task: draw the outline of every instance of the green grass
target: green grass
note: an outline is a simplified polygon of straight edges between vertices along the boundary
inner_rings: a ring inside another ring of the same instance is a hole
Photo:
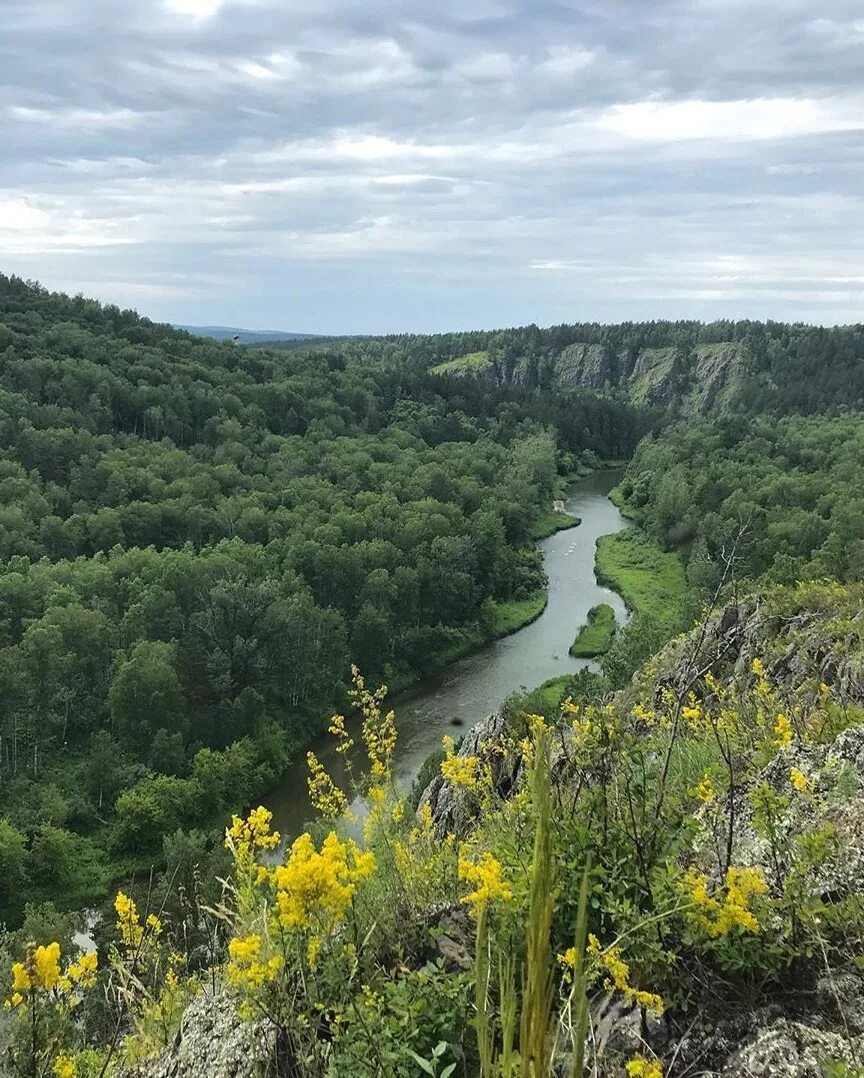
[[[570,529],[581,524],[581,519],[570,515],[552,510],[547,510],[540,513],[532,522],[529,528],[529,537],[534,541],[544,539],[562,530]]]
[[[548,680],[525,694],[511,699],[511,706],[515,706],[517,710],[529,713],[551,716],[557,712],[562,701],[567,694],[572,680],[572,675],[566,674]]]
[[[589,610],[586,624],[582,626],[574,642],[568,650],[573,657],[595,658],[606,653],[611,645],[616,629],[615,613],[612,607],[604,603],[593,607]]]
[[[683,613],[683,605],[687,589],[682,561],[677,553],[664,551],[636,529],[630,528],[615,534],[602,537],[597,541],[596,570],[598,579],[616,590],[631,610],[651,617],[672,632],[678,631]]]
[[[490,364],[488,351],[480,351],[449,360],[430,368],[430,373],[438,375],[452,374],[456,375],[467,374],[477,374],[486,369]]]
[[[498,638],[509,635],[537,619],[543,613],[548,601],[547,592],[543,589],[526,599],[499,603],[491,602],[488,607],[489,613],[489,630],[491,638]]]
[[[628,503],[621,492],[620,486],[616,486],[608,494],[609,500],[616,506],[623,517],[628,520],[639,521],[639,513],[637,509]]]

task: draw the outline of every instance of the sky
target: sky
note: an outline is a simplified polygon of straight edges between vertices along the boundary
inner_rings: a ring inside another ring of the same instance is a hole
[[[320,333],[379,333],[654,318],[768,317],[830,324],[864,321],[864,9],[859,0],[453,0],[0,0],[0,269],[176,322]]]

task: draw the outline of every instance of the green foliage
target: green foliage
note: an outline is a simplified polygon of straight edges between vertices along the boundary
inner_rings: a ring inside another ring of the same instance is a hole
[[[671,634],[679,630],[682,625],[683,604],[687,588],[681,559],[675,552],[665,552],[649,539],[633,528],[600,538],[597,544],[596,570],[598,579],[617,590],[634,613],[650,618]]]
[[[484,610],[484,614],[490,635],[496,638],[508,635],[537,619],[544,611],[548,602],[547,591],[542,590],[527,598],[502,602],[491,601]]]
[[[626,406],[587,394],[556,403],[527,390],[427,375],[425,366],[358,353],[356,345],[275,352],[241,349],[153,324],[131,312],[53,293],[16,278],[0,277],[0,687],[0,811],[11,829],[2,842],[12,880],[24,879],[38,861],[34,887],[59,890],[76,842],[84,839],[118,859],[158,854],[165,831],[242,806],[264,790],[288,749],[302,747],[344,703],[350,659],[400,685],[537,616],[542,608],[543,560],[530,543],[557,484],[558,459],[629,454],[647,422]],[[52,842],[63,855],[53,884],[45,853]],[[236,745],[250,740],[255,762],[238,762]],[[8,902],[22,904],[20,887],[6,886]],[[489,359],[506,358],[499,342],[486,349]]]
[[[574,657],[585,657],[592,658],[605,654],[611,646],[616,630],[616,620],[613,608],[607,604],[600,604],[588,610],[587,623],[581,627],[577,636],[569,650]]]
[[[430,369],[430,373],[437,375],[449,375],[479,374],[492,365],[488,351],[478,351],[438,364]]]
[[[529,530],[530,539],[537,541],[561,531],[576,527],[580,524],[581,520],[568,514],[551,510],[546,510],[538,515],[533,521]]]
[[[864,449],[864,424],[858,414],[844,416],[745,420],[738,416],[674,426],[641,444],[618,489],[653,538],[665,545],[679,547],[688,562],[688,576],[694,586],[710,591],[722,573],[725,558],[735,555],[735,575],[787,583],[826,576],[850,581],[864,576],[864,506],[857,477]]]

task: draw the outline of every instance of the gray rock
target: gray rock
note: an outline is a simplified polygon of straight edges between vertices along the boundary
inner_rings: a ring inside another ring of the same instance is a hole
[[[252,1078],[263,1078],[270,1073],[276,1050],[275,1028],[270,1023],[245,1021],[238,1015],[233,998],[224,989],[218,988],[214,995],[209,989],[193,1000],[185,1010],[180,1028],[172,1045],[157,1059],[126,1073],[125,1078]]]
[[[502,714],[495,714],[476,724],[465,736],[459,750],[459,756],[477,756],[482,764],[490,766],[494,790],[502,797],[506,797],[513,791],[521,770],[521,760],[513,760],[495,748],[500,747],[506,736],[506,720]],[[479,815],[479,806],[476,796],[469,791],[456,787],[439,773],[429,784],[421,796],[418,807],[429,804],[436,835],[441,839],[448,833],[460,836],[465,835]]]
[[[805,1023],[781,1018],[767,1027],[759,1029],[746,1044],[733,1053],[720,1072],[723,1078],[825,1078],[825,1063],[840,1062],[852,1065],[861,1060],[861,1052],[864,1047],[864,1039],[847,1037],[836,1032],[826,1031]]]

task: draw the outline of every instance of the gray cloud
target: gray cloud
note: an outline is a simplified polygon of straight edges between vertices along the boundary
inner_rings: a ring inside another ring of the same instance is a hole
[[[857,1],[829,0],[817,10],[802,0],[768,0],[758,7],[742,0],[466,0],[429,4],[427,0],[295,0],[6,0],[0,7],[0,119],[5,149],[0,161],[0,245],[5,269],[177,321],[217,321],[327,332],[376,331],[635,317],[747,315],[833,322],[859,320],[864,293],[863,90],[860,80],[864,19]]]

